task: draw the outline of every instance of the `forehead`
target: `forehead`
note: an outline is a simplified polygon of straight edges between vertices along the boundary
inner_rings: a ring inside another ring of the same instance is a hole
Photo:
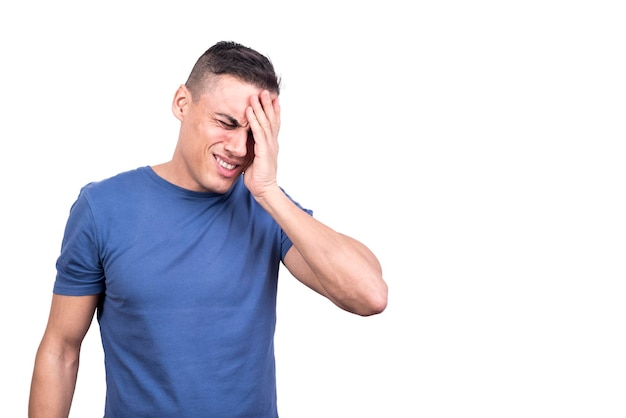
[[[250,104],[251,97],[257,96],[261,93],[262,89],[232,76],[226,75],[222,75],[213,78],[209,83],[206,90],[201,94],[200,99],[201,104],[210,107],[211,111],[228,114],[232,115],[239,118],[245,116],[245,110]]]

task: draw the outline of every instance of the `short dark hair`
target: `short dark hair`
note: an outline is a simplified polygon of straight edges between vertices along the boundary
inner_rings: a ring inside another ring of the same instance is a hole
[[[212,75],[231,75],[245,82],[276,94],[280,94],[280,79],[277,75],[270,59],[253,49],[232,41],[220,41],[212,46],[202,54],[196,62],[185,84],[190,91],[193,97],[198,97],[205,90]]]

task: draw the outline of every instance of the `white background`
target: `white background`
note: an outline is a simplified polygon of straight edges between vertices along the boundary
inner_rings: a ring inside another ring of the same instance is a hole
[[[325,223],[368,244],[379,257],[390,288],[388,309],[379,316],[363,318],[344,313],[282,272],[276,342],[279,407],[283,418],[526,417],[626,417],[625,258],[626,16],[615,1],[500,1],[268,2],[258,1],[94,2],[43,1],[3,2],[0,8],[0,106],[2,279],[0,283],[0,417],[25,417],[34,355],[46,323],[58,252],[68,210],[82,185],[133,168],[170,159],[179,126],[170,111],[171,97],[201,53],[217,40],[236,40],[269,55],[283,79],[280,184]],[[102,416],[104,389],[101,348],[95,321],[84,344],[72,418]]]

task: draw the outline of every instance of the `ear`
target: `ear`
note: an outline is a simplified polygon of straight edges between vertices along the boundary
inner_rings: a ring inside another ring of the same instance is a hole
[[[182,121],[186,112],[190,105],[192,100],[191,94],[185,85],[180,85],[175,94],[172,104],[172,111],[174,115],[178,120]]]

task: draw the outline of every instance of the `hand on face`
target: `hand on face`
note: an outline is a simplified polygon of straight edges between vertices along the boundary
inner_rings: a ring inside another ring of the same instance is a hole
[[[259,96],[251,96],[250,105],[246,110],[246,116],[252,133],[253,143],[248,145],[253,151],[253,158],[251,164],[246,168],[244,178],[245,185],[255,197],[261,197],[265,191],[276,186],[278,148],[278,136],[280,125],[280,108],[278,96],[272,97],[268,91],[262,91]]]

